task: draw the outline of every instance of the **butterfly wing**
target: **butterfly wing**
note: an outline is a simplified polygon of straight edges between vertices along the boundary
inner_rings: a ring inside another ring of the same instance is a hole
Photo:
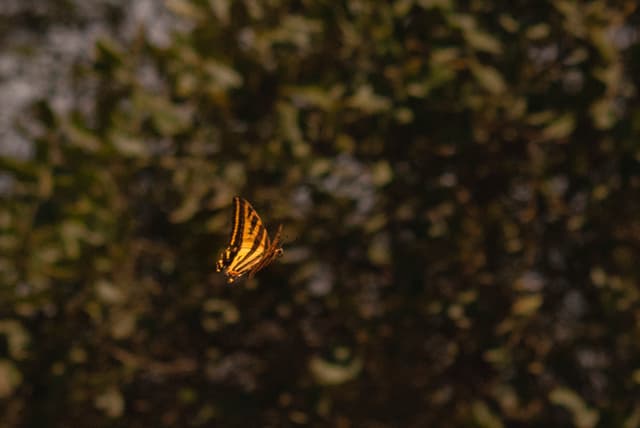
[[[257,272],[268,265],[274,260],[283,254],[283,251],[281,247],[281,241],[280,237],[282,230],[282,225],[279,225],[278,229],[275,235],[273,240],[269,246],[264,252],[261,258],[252,268],[249,273],[249,278],[253,277]]]
[[[266,251],[271,248],[271,243],[263,223],[258,214],[248,201],[235,196],[234,201],[233,220],[232,229],[229,246],[222,253],[217,263],[217,271],[224,271],[227,276],[227,282],[232,283],[239,277],[252,270],[256,264],[260,263],[264,256]]]
[[[241,242],[242,232],[244,221],[243,214],[245,210],[243,204],[244,200],[238,197],[234,197],[233,204],[232,226],[230,239],[228,247],[221,254],[216,264],[216,271],[220,272],[228,266],[239,251]]]

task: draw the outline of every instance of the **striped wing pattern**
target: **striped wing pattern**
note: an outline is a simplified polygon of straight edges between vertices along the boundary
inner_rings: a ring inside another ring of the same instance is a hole
[[[281,224],[272,242],[269,237],[266,229],[258,214],[248,201],[239,197],[233,197],[233,221],[229,246],[222,252],[215,267],[218,272],[223,271],[227,278],[227,282],[231,283],[246,273],[251,277],[258,271],[268,265],[276,258],[282,254],[282,249],[280,245],[280,236],[282,229]]]

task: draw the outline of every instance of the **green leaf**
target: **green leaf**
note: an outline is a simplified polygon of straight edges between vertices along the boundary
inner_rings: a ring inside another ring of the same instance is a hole
[[[385,186],[387,184],[392,180],[393,176],[393,171],[388,161],[383,160],[375,163],[372,167],[372,178],[375,185],[379,187]]]
[[[478,63],[476,63],[471,66],[471,70],[476,79],[482,87],[490,93],[495,94],[499,94],[505,92],[506,86],[504,79],[498,70],[492,67],[483,65]]]
[[[475,420],[479,427],[486,428],[503,428],[504,426],[502,422],[499,417],[491,411],[485,402],[481,401],[475,401],[472,406],[472,413]]]
[[[425,9],[434,9],[453,10],[453,4],[452,0],[417,0],[416,3],[419,6]]]
[[[181,17],[196,21],[202,21],[206,16],[206,10],[199,6],[197,2],[186,0],[165,0],[166,9]]]
[[[103,411],[109,418],[119,418],[124,412],[125,404],[124,399],[119,389],[115,387],[111,387],[96,397],[94,401],[96,408]]]
[[[608,99],[604,98],[593,103],[590,108],[590,114],[597,129],[605,130],[613,127],[619,119],[613,101]]]
[[[318,384],[325,385],[338,385],[354,379],[359,375],[362,369],[362,358],[354,356],[347,361],[330,361],[315,355],[309,362],[309,370]],[[341,349],[337,349],[336,352],[342,351]]]
[[[226,91],[228,90],[238,88],[242,86],[244,80],[240,74],[231,67],[219,61],[212,59],[207,59],[204,63],[203,68],[208,78],[210,86],[218,90]]]
[[[98,39],[95,46],[96,50],[96,67],[101,70],[111,70],[119,67],[123,65],[125,61],[125,54],[122,48],[115,40],[105,37]]]
[[[13,360],[21,360],[27,358],[27,351],[30,341],[30,337],[29,333],[18,321],[10,320],[2,320],[0,323],[0,335],[5,337],[5,342],[7,346],[8,354]]]
[[[538,294],[533,294],[531,295],[523,296],[516,299],[512,306],[512,312],[514,315],[526,317],[533,315],[539,308],[543,304],[543,299],[542,295]]]
[[[541,131],[546,140],[559,140],[567,138],[574,131],[575,127],[575,119],[572,113],[567,113],[555,119]]]
[[[14,392],[18,386],[22,383],[23,379],[22,373],[17,368],[11,361],[4,359],[0,359],[0,398],[4,399],[10,397]]]
[[[116,151],[125,156],[137,158],[144,158],[149,154],[148,149],[144,142],[141,140],[141,136],[137,136],[129,135],[113,130],[109,136],[109,140]]]
[[[591,428],[595,427],[599,419],[599,412],[594,409],[589,409],[581,397],[572,390],[564,387],[553,389],[549,395],[549,399],[552,403],[565,408],[571,412],[573,416],[575,426],[578,428]]]
[[[374,114],[384,112],[389,110],[392,104],[391,100],[389,98],[375,94],[371,86],[369,85],[362,85],[357,89],[356,93],[346,100],[346,106],[357,109],[367,114]]]
[[[337,85],[330,88],[323,88],[319,86],[286,86],[282,92],[291,99],[293,105],[299,108],[315,107],[325,111],[331,111],[335,109],[343,95],[345,91],[343,85]]]
[[[526,37],[532,40],[538,40],[546,38],[550,33],[551,30],[549,24],[545,23],[540,23],[529,27],[526,31]]]
[[[72,120],[67,121],[62,121],[61,126],[63,131],[71,144],[87,152],[96,152],[100,149],[102,145],[100,140],[94,133]]]
[[[497,54],[501,54],[503,50],[501,42],[496,38],[485,32],[477,30],[467,33],[466,36],[467,41],[471,46],[477,50],[497,55]]]

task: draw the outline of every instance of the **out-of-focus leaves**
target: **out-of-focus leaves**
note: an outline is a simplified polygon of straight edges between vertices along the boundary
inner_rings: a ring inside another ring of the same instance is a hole
[[[65,24],[55,12],[31,25],[29,12],[0,17],[8,36],[0,73],[10,101],[35,88],[62,83],[17,123],[17,129],[31,146],[20,159],[0,157],[0,310],[0,415],[0,426],[109,426],[122,421],[133,426],[256,426],[320,425],[333,426],[534,426],[637,426],[638,289],[640,227],[636,194],[640,188],[637,9],[632,3],[559,1],[515,8],[495,2],[455,2],[448,0],[404,0],[393,2],[172,1],[143,25],[134,25],[150,8],[119,9],[118,0],[109,2],[108,22],[126,21],[120,33],[102,38],[69,74],[11,86],[12,76],[49,66],[45,60],[23,67],[34,47],[25,47],[23,31],[36,27],[58,49],[75,49],[64,29],[67,21],[91,33],[96,26],[74,21],[88,8],[65,5]],[[284,255],[249,279],[228,286],[214,264],[228,242],[235,194],[251,200],[272,238],[281,223]],[[91,4],[91,23],[101,14],[99,2]],[[21,27],[13,49],[10,29]]]
[[[636,407],[633,412],[625,419],[623,426],[623,428],[637,428],[640,424],[640,410]]]
[[[372,240],[369,246],[368,251],[368,256],[371,261],[375,264],[382,265],[389,264],[391,260],[391,254],[390,252],[389,237],[383,234],[375,236]]]
[[[527,28],[526,32],[526,36],[530,39],[535,40],[544,39],[549,35],[550,31],[550,26],[546,23],[540,23]]]
[[[489,408],[484,402],[475,402],[472,407],[472,410],[475,421],[480,427],[489,428],[500,428],[505,427],[501,421]]]
[[[119,153],[128,157],[143,158],[147,156],[149,152],[144,142],[139,139],[141,138],[114,130],[110,136],[109,140],[113,146]]]
[[[575,127],[575,118],[569,113],[563,115],[552,120],[542,131],[543,136],[547,139],[552,140],[559,140],[563,139],[567,137],[574,131]]]
[[[115,68],[120,66],[125,63],[125,55],[120,47],[114,40],[107,38],[101,38],[96,43],[96,66],[104,68]]]
[[[418,0],[414,3],[426,9],[436,8],[440,8],[446,10],[451,9],[452,4],[452,0]]]
[[[598,423],[599,417],[598,410],[590,409],[579,396],[573,391],[567,388],[556,388],[549,394],[549,398],[552,403],[563,407],[572,413],[574,423],[577,428],[592,428]]]
[[[22,383],[23,379],[21,374],[16,367],[12,362],[4,359],[0,359],[0,398],[7,398],[13,394],[16,388]]]
[[[491,67],[476,63],[472,65],[471,70],[481,86],[489,92],[495,94],[499,94],[505,91],[506,85],[502,76],[497,70]]]
[[[190,1],[186,0],[166,0],[166,7],[172,12],[177,15],[181,16],[190,20],[202,20],[206,17],[205,10],[201,7],[195,2]],[[219,1],[215,1],[211,4],[224,3]]]
[[[352,380],[358,376],[362,368],[362,359],[352,353],[350,349],[343,347],[334,349],[332,357],[327,359],[317,356],[312,357],[309,363],[309,369],[315,380],[318,384],[325,385],[338,385]]]
[[[382,112],[387,110],[390,108],[391,104],[390,100],[385,97],[375,94],[372,88],[368,85],[364,85],[357,89],[355,93],[346,100],[346,106],[360,110],[368,114],[373,114]]]
[[[601,99],[592,105],[591,110],[591,114],[594,121],[595,126],[600,129],[608,129],[612,127],[617,120],[617,114],[614,107],[613,103],[609,100],[605,99]]]
[[[133,333],[136,326],[137,319],[135,314],[125,310],[120,311],[114,311],[111,315],[110,320],[111,330],[111,334],[114,339],[124,339],[130,337]]]
[[[318,87],[309,86],[297,87],[292,86],[285,88],[285,93],[290,97],[292,101],[298,108],[313,107],[319,108],[326,111],[330,111],[335,108],[337,103],[344,93],[344,88],[339,85],[328,90]]]
[[[108,416],[112,418],[117,418],[123,415],[125,404],[122,394],[115,388],[110,388],[96,397],[94,403],[96,407],[102,411]]]
[[[543,300],[542,296],[538,294],[531,294],[533,295],[523,296],[516,299],[512,306],[512,311],[514,315],[519,316],[530,316],[535,313],[542,304]]]
[[[89,130],[85,129],[73,121],[68,121],[63,126],[63,130],[72,144],[77,146],[84,150],[94,152],[100,149],[102,145],[98,137]]]
[[[12,320],[2,320],[0,323],[0,337],[4,337],[8,352],[8,356],[15,360],[21,360],[27,357],[27,348],[29,344],[29,333],[19,322]]]
[[[214,91],[226,91],[230,89],[237,88],[241,86],[243,82],[242,76],[230,67],[213,59],[209,59],[203,63],[203,69],[210,79],[211,89]]]
[[[187,108],[169,102],[166,98],[139,91],[136,91],[133,100],[133,107],[137,114],[149,114],[154,126],[162,136],[171,136],[185,130],[189,123],[190,116]]]
[[[229,22],[231,13],[232,0],[215,0],[208,2],[217,19],[222,23],[226,25]]]
[[[232,324],[237,323],[240,319],[240,314],[237,308],[229,302],[217,299],[210,299],[204,302],[203,308],[206,314],[202,322],[204,328],[208,331],[214,331],[220,329],[226,324]]]
[[[502,48],[500,41],[496,38],[478,28],[476,20],[472,15],[464,14],[453,14],[449,16],[450,21],[454,27],[460,28],[465,39],[470,46],[478,50],[493,54],[501,54]]]
[[[278,109],[280,124],[283,138],[284,138],[290,141],[294,144],[294,149],[300,147],[305,146],[302,132],[298,123],[299,117],[298,110],[292,105],[288,103],[278,103]]]
[[[373,167],[372,173],[373,177],[373,181],[376,185],[380,187],[385,185],[389,183],[393,177],[393,172],[387,161],[381,161],[376,163]]]
[[[100,299],[109,304],[114,304],[123,302],[125,296],[122,290],[111,282],[104,280],[100,280],[95,284],[97,294]]]

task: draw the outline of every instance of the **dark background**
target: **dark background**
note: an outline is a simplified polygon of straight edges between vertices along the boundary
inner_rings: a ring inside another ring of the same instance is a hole
[[[273,427],[298,426],[369,427],[640,427],[640,292],[638,288],[640,245],[640,35],[636,1],[550,1],[526,2],[432,0],[366,1],[238,1],[170,0],[165,9],[125,6],[125,2],[7,2],[0,11],[4,117],[0,146],[0,427]],[[233,195],[249,199],[272,232],[284,224],[284,256],[250,280],[227,286],[214,264],[228,240]],[[35,76],[23,86],[6,86],[21,76]]]

